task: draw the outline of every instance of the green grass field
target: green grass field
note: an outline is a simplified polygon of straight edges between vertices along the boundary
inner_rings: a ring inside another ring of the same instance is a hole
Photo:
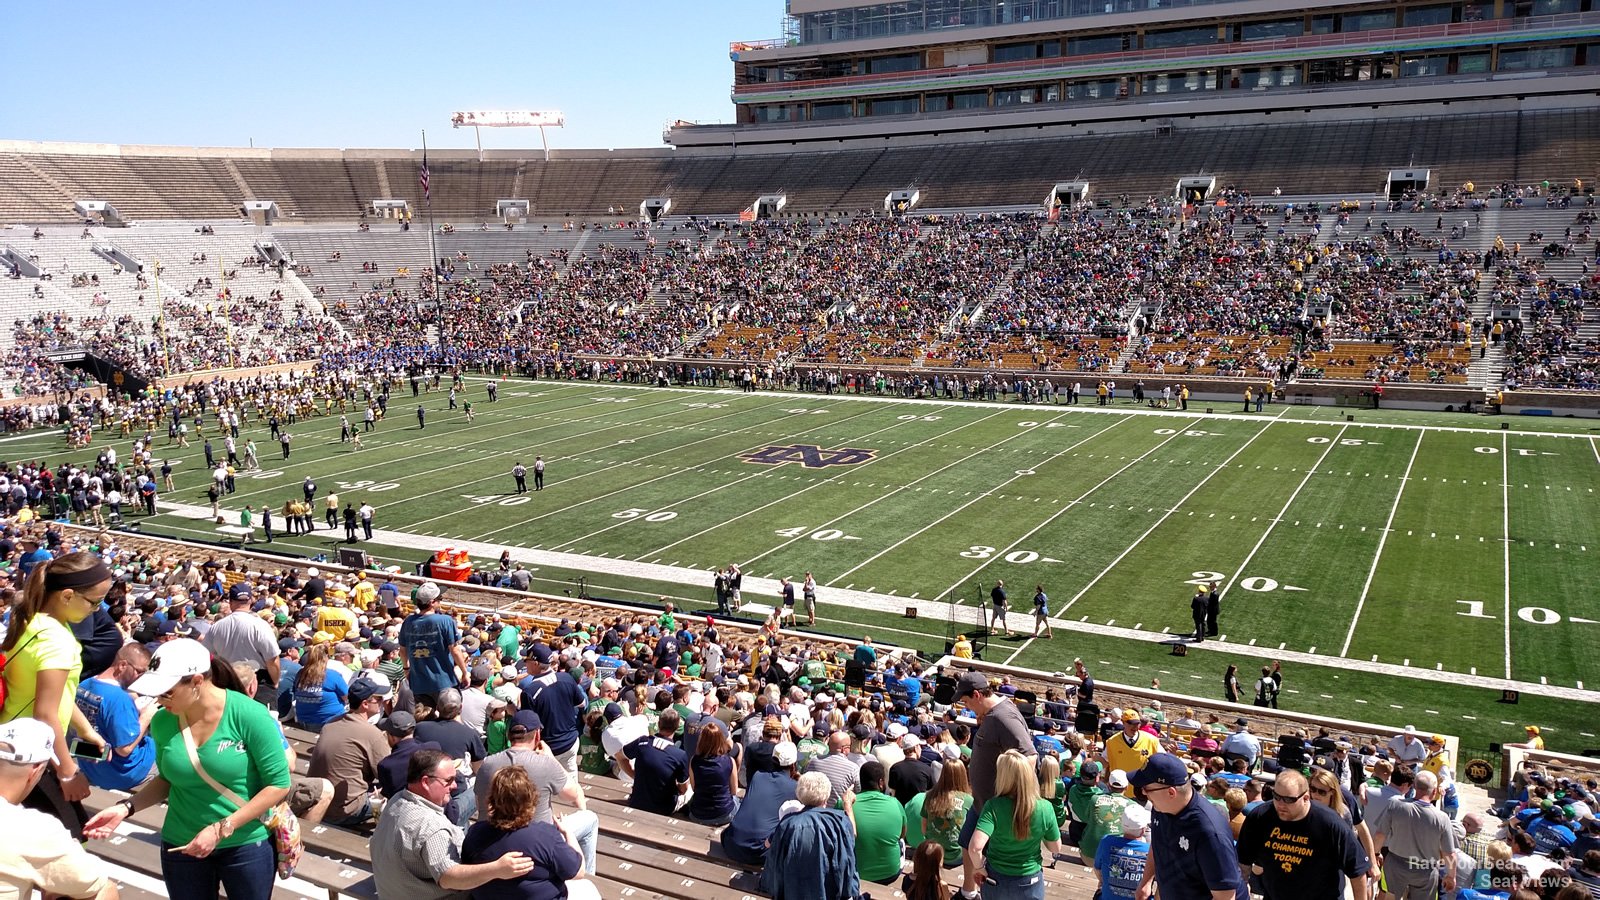
[[[424,395],[429,425],[418,430],[411,397],[394,395],[390,414],[358,454],[337,442],[337,416],[298,424],[295,455],[285,463],[263,428],[254,429],[265,471],[247,473],[223,507],[284,503],[307,474],[343,499],[374,504],[379,532],[368,552],[411,566],[431,548],[468,542],[485,563],[506,547],[537,568],[535,588],[559,594],[583,574],[593,594],[635,600],[667,594],[704,609],[711,601],[709,569],[737,561],[751,580],[813,572],[820,586],[820,629],[942,650],[948,606],[971,633],[978,600],[998,578],[1010,587],[1016,640],[995,639],[986,658],[1050,671],[1082,655],[1102,678],[1215,698],[1226,662],[1240,662],[1247,683],[1262,660],[1285,659],[1285,706],[1333,716],[1461,734],[1467,749],[1519,738],[1523,721],[1544,724],[1554,750],[1597,746],[1586,681],[1600,688],[1600,663],[1591,651],[1600,628],[1600,451],[1591,422],[1518,418],[1507,431],[1489,417],[1281,406],[1241,415],[1238,404],[1192,404],[1188,414],[1080,407],[916,402],[781,392],[760,394],[509,380],[493,405],[474,381],[475,423],[445,407],[443,394]],[[1225,584],[1220,638],[1175,659],[1159,643],[1165,632],[1187,632],[1193,583],[1216,578]],[[176,453],[179,490],[162,501],[203,505],[207,475],[197,446]],[[1053,641],[1027,641],[1033,585],[1045,586],[1061,628]],[[214,540],[213,527],[181,509],[143,524],[148,532]],[[541,453],[549,463],[546,491],[514,496],[509,468]],[[59,437],[15,439],[6,456],[61,456]],[[1495,705],[1499,685],[1487,679],[1512,679],[1526,687],[1518,708]],[[279,548],[329,553],[334,534],[279,541]],[[896,613],[910,601],[927,603],[914,621]]]

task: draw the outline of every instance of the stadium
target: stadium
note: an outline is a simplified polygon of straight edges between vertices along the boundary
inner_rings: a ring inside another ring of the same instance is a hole
[[[1441,739],[1426,767],[1466,809],[1532,805],[1500,838],[1538,832],[1543,784],[1577,822],[1600,775],[1594,631],[1600,624],[1600,329],[1591,310],[1600,284],[1600,12],[1587,0],[1460,2],[1069,0],[787,1],[780,37],[730,41],[730,122],[671,121],[656,148],[506,150],[217,147],[0,139],[0,301],[13,315],[0,341],[4,587],[17,595],[7,623],[21,636],[25,584],[66,585],[44,562],[90,549],[116,587],[96,614],[111,650],[203,638],[214,659],[237,664],[206,636],[243,603],[295,664],[351,646],[337,699],[360,712],[355,683],[392,665],[374,723],[416,691],[418,740],[453,702],[417,685],[404,622],[436,613],[464,637],[437,648],[458,694],[526,713],[540,701],[490,699],[505,662],[513,692],[556,652],[603,713],[607,678],[704,720],[721,705],[747,755],[773,720],[807,761],[866,716],[869,758],[919,731],[931,759],[978,715],[964,677],[984,675],[1061,766],[1109,758],[1125,713],[1207,784],[1205,735],[1247,720],[1257,742],[1244,775],[1310,769],[1351,748],[1370,770],[1409,760],[1410,732]],[[575,844],[594,896],[674,898],[806,896],[728,847],[728,819],[642,805],[609,748],[542,806],[596,814],[598,832]],[[443,877],[397,882],[375,774],[348,794],[323,732],[292,685],[280,717],[304,855],[262,897],[507,896]],[[56,753],[54,810],[126,896],[190,896],[170,858],[174,809],[135,784],[93,783],[73,815],[69,757]],[[1062,811],[1062,841],[1026,896],[1110,898]],[[652,643],[669,624],[699,671],[709,641],[727,679],[689,676]],[[559,112],[456,112],[457,127],[560,126]],[[861,874],[858,891],[920,898],[908,881]],[[369,724],[379,759],[410,737]],[[613,626],[629,655],[597,674]],[[276,656],[249,693],[284,689]],[[735,717],[741,674],[758,689]],[[972,870],[943,870],[950,897]]]

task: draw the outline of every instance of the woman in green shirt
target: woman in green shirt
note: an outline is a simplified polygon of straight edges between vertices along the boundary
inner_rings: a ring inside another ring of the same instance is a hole
[[[972,802],[971,789],[965,764],[956,753],[956,758],[946,757],[934,788],[914,798],[906,809],[908,844],[920,844],[923,839],[937,842],[943,849],[943,864],[947,869],[961,865],[962,857],[959,835]]]
[[[149,670],[129,687],[131,693],[156,697],[160,707],[149,728],[157,750],[157,775],[131,798],[100,811],[84,828],[90,838],[108,838],[134,811],[168,801],[161,837],[163,877],[171,900],[214,900],[220,886],[231,900],[270,900],[274,884],[275,854],[263,817],[287,796],[291,776],[280,733],[268,709],[240,692],[228,689],[236,678],[227,662],[213,661],[203,644],[188,638],[164,643],[152,657]]]
[[[984,900],[1043,900],[1045,893],[1041,856],[1042,849],[1054,854],[1060,853],[1060,836],[1054,813],[1049,803],[1040,797],[1036,772],[1026,756],[1015,750],[1008,750],[998,758],[996,774],[996,796],[987,802],[980,813],[969,849],[977,867],[964,891],[965,896],[971,897],[982,882]]]
[[[82,649],[70,627],[90,616],[112,587],[113,573],[97,555],[80,551],[39,563],[29,573],[20,603],[15,606],[0,649],[6,656],[4,672],[7,699],[0,711],[0,723],[27,716],[49,725],[54,733],[54,764],[24,801],[26,806],[57,816],[78,840],[87,815],[80,803],[90,792],[89,782],[71,754],[66,736],[69,726],[83,742],[104,747],[104,743],[75,702],[82,665]]]

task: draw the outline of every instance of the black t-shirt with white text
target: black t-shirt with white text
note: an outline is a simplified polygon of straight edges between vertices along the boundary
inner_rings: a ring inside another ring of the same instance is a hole
[[[1312,803],[1308,815],[1296,821],[1284,821],[1273,804],[1268,802],[1247,813],[1237,844],[1238,858],[1241,864],[1262,867],[1261,881],[1267,900],[1338,900],[1344,895],[1342,875],[1352,877],[1367,873],[1370,863],[1351,826],[1333,809],[1322,804]]]

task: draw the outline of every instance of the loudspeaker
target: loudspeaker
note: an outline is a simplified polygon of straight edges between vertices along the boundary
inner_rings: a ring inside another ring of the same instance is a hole
[[[363,550],[352,548],[340,547],[338,551],[338,561],[340,565],[358,569],[364,568],[366,564],[366,556]]]
[[[852,660],[845,663],[843,682],[849,688],[864,688],[866,681],[866,669],[863,663]]]
[[[940,676],[936,681],[932,694],[934,703],[944,707],[952,704],[957,687],[956,680],[947,676]]]

